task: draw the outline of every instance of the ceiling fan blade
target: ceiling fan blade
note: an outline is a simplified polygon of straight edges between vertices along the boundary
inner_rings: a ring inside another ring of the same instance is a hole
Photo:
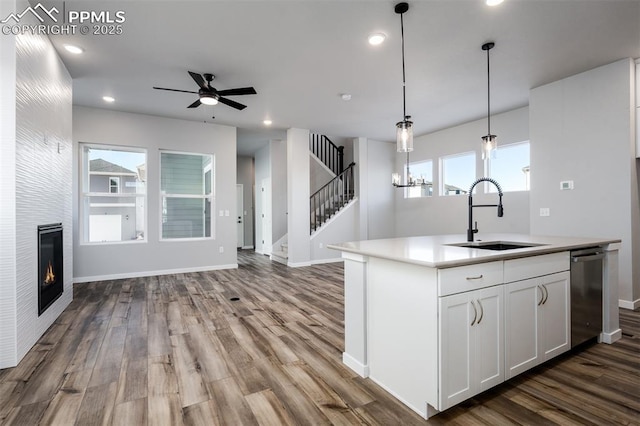
[[[250,95],[257,94],[257,93],[253,87],[243,87],[245,88],[240,88],[224,90],[217,91],[218,94],[222,96],[229,96],[246,95]]]
[[[239,110],[242,110],[246,108],[246,105],[241,104],[232,100],[224,98],[225,97],[219,97],[218,100],[219,102]]]
[[[200,74],[189,71],[188,72],[193,79],[198,85],[201,89],[208,90],[207,84],[205,82],[203,78]]]
[[[198,94],[198,92],[182,90],[166,88],[157,87],[153,87],[153,89],[163,90],[170,91],[178,92],[189,93]]]
[[[201,105],[201,103],[199,99],[197,99],[197,100],[187,107],[188,108],[195,108]]]

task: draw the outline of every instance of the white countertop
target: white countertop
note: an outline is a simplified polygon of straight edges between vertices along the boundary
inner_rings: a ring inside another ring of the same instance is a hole
[[[541,244],[537,246],[499,251],[452,246],[448,245],[466,243],[466,235],[460,234],[452,235],[424,236],[358,241],[327,245],[328,248],[365,256],[375,257],[437,268],[446,268],[493,261],[525,257],[596,246],[602,246],[622,241],[618,239],[536,236],[523,234],[483,234],[475,236],[475,242],[481,242],[495,241],[521,243]]]

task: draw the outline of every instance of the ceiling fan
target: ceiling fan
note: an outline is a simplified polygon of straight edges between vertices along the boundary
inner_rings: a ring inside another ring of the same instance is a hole
[[[190,108],[196,108],[202,104],[209,105],[215,105],[219,102],[239,110],[243,110],[247,106],[226,98],[223,96],[234,96],[258,94],[253,87],[249,87],[221,90],[217,90],[211,86],[211,81],[215,78],[213,74],[207,73],[201,75],[194,72],[188,71],[189,74],[199,87],[198,92],[183,90],[158,87],[153,87],[153,89],[172,91],[179,92],[198,94],[199,98],[187,107]]]

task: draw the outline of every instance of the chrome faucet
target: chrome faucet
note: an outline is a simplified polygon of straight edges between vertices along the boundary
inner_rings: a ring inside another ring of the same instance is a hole
[[[499,184],[493,178],[483,177],[476,180],[471,186],[469,190],[468,203],[468,220],[469,220],[467,232],[467,242],[474,242],[474,234],[478,232],[477,225],[477,221],[475,224],[475,229],[473,226],[473,207],[497,207],[497,217],[503,217],[503,213],[504,211],[502,203],[503,192]],[[491,204],[473,205],[472,196],[473,190],[477,184],[484,181],[489,182],[495,185],[498,191],[499,198],[499,202],[497,205]]]

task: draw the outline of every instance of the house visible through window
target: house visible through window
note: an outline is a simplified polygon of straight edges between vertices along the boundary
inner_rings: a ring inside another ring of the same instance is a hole
[[[530,146],[529,141],[499,146],[495,157],[487,161],[487,175],[496,180],[501,186],[503,191],[529,191],[530,155]],[[497,192],[496,188],[492,185],[486,186],[490,192]]]
[[[81,144],[81,156],[82,160],[80,190],[81,196],[80,215],[81,239],[83,243],[102,243],[145,240],[146,168],[146,151],[134,148],[86,144]]]
[[[441,167],[441,175],[440,194],[445,195],[450,195],[467,194],[469,188],[476,179],[476,170],[475,166],[476,160],[476,156],[475,152],[464,153],[441,157],[440,161]]]
[[[417,179],[420,184],[416,186],[407,188],[406,197],[411,198],[424,197],[433,195],[433,161],[431,160],[412,163],[410,163],[409,167],[412,178]]]
[[[161,165],[161,225],[161,239],[173,239],[206,238],[212,237],[213,201],[213,180],[214,172],[212,155],[187,153],[169,152],[160,153]]]

